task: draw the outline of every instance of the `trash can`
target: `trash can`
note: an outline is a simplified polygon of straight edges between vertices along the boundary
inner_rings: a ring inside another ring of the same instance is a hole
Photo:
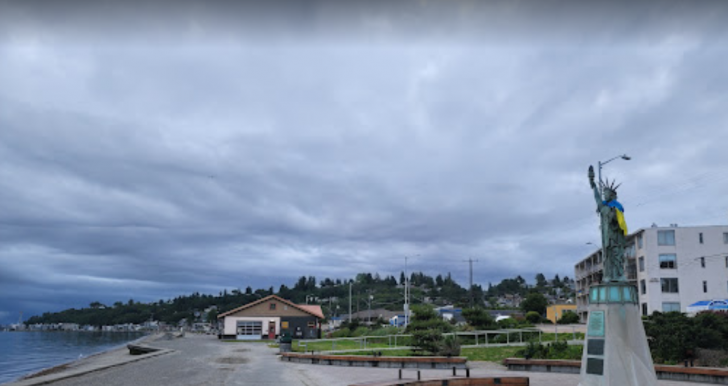
[[[291,345],[292,347],[292,338],[289,333],[284,333],[280,338],[279,347],[279,351],[280,353],[287,352],[291,352],[292,350]]]

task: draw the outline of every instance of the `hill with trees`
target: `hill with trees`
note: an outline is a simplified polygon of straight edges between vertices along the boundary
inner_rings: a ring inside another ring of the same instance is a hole
[[[87,308],[72,309],[30,317],[25,324],[75,323],[82,325],[97,326],[127,324],[140,324],[152,320],[172,324],[215,321],[218,314],[252,302],[269,295],[274,294],[298,304],[308,303],[321,305],[326,318],[348,313],[350,285],[352,294],[351,301],[353,311],[365,310],[369,307],[400,311],[403,307],[403,289],[406,275],[402,271],[398,278],[362,272],[352,279],[330,279],[317,280],[315,276],[301,276],[292,287],[281,285],[277,291],[273,288],[254,290],[249,286],[244,289],[223,290],[216,295],[195,293],[170,299],[144,303],[133,300],[106,305],[96,301],[91,302]],[[453,305],[466,308],[472,300],[475,306],[494,308],[498,306],[498,298],[507,295],[516,295],[524,297],[531,291],[547,294],[559,291],[568,295],[568,277],[561,281],[557,277],[549,283],[542,274],[536,275],[536,285],[530,287],[521,276],[501,281],[498,285],[490,285],[486,292],[480,285],[473,285],[470,291],[457,283],[449,274],[432,277],[420,272],[414,272],[409,275],[412,304]]]

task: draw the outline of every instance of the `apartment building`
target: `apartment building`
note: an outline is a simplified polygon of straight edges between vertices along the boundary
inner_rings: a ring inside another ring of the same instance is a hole
[[[703,300],[728,298],[728,226],[707,226],[679,227],[676,223],[668,227],[655,226],[640,229],[628,236],[625,263],[625,277],[638,288],[641,311],[643,315],[648,315],[655,311],[665,312],[670,311],[686,312],[686,308],[692,303]],[[576,296],[577,314],[586,322],[589,286],[601,283],[603,262],[600,249],[590,254],[575,265]]]

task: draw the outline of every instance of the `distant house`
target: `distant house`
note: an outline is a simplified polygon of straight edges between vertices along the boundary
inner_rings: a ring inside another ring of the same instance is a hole
[[[320,320],[325,318],[319,305],[298,305],[274,295],[266,297],[224,313],[220,314],[218,318],[224,328],[219,336],[223,339],[253,340],[268,339],[275,339],[281,335],[287,333],[297,339],[315,339],[320,338],[321,330]]]
[[[547,313],[546,317],[552,322],[555,323],[567,312],[572,312],[577,313],[577,306],[574,304],[563,303],[561,304],[552,304],[547,307]]]
[[[392,317],[396,315],[402,311],[391,311],[381,308],[377,308],[379,309],[365,310],[355,312],[350,315],[346,314],[341,315],[342,320],[357,319],[365,323],[371,320],[372,324],[378,319],[388,320]]]
[[[449,306],[445,306],[437,308],[435,310],[441,318],[449,322],[454,321],[458,324],[465,324],[466,321],[462,314],[462,308],[455,308],[451,305],[447,305]]]
[[[390,318],[388,323],[392,326],[401,327],[405,326],[406,318],[404,314],[400,314],[402,315],[396,315]]]
[[[343,321],[342,317],[331,317],[329,320],[328,331],[332,331],[340,327]]]

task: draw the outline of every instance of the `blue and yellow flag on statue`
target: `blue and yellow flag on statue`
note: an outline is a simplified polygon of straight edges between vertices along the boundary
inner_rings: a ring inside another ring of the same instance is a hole
[[[613,200],[608,202],[604,201],[603,204],[615,209],[617,220],[620,227],[623,231],[625,236],[628,234],[628,230],[624,216],[624,208],[617,200]]]

